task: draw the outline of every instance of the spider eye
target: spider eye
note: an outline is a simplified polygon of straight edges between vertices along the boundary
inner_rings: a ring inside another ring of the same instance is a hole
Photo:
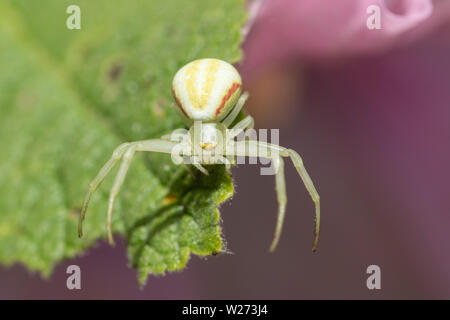
[[[230,64],[224,61],[216,59],[201,59],[190,62],[180,69],[176,74],[173,80],[172,87],[172,93],[179,107],[186,117],[191,120],[214,121],[221,120],[232,108],[236,103],[241,91],[242,80],[239,74],[235,68]]]

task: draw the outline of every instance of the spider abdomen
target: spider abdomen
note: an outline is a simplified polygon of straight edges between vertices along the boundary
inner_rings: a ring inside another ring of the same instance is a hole
[[[230,64],[224,61],[217,59],[201,59],[190,62],[180,69],[176,74],[173,80],[172,87],[172,92],[179,107],[186,117],[191,120],[212,121],[219,121],[232,109],[240,95],[242,82],[238,71]]]

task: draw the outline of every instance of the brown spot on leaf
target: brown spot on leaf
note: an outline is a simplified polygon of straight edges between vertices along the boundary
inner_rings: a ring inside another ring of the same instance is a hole
[[[123,69],[123,65],[120,64],[120,63],[116,63],[112,65],[108,72],[108,79],[111,81],[116,81],[119,77]]]

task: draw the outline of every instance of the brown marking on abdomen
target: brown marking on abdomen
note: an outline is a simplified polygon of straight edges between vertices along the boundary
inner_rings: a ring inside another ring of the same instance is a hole
[[[235,82],[232,85],[229,89],[227,93],[223,98],[221,104],[217,110],[216,111],[215,115],[217,116],[225,105],[225,104],[234,93],[241,85],[240,84]]]
[[[190,119],[190,118],[184,109],[181,102],[176,95],[175,91],[174,90],[173,85],[172,87],[172,93],[175,100],[177,104],[181,110],[188,119]]]

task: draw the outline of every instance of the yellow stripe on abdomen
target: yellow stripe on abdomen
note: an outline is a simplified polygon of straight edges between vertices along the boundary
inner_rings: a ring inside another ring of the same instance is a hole
[[[200,109],[200,104],[199,97],[195,84],[197,76],[199,72],[199,67],[201,62],[202,61],[198,60],[191,63],[191,65],[186,69],[185,73],[186,77],[185,82],[186,80],[186,89],[189,95],[189,99],[192,106],[196,109]]]
[[[220,67],[220,61],[215,59],[211,59],[207,61],[196,61],[186,69],[185,73],[186,75],[186,89],[189,95],[189,99],[191,104],[194,109],[199,110],[203,110],[206,108],[217,77],[217,73]],[[200,84],[202,88],[198,88],[198,75],[203,72],[202,64],[205,64],[204,69],[205,74],[204,77],[204,82]]]
[[[220,62],[219,61],[215,59],[210,59],[206,67],[206,75],[202,90],[200,97],[200,106],[203,110],[205,108],[211,95],[212,90],[216,80],[217,76],[216,76],[220,66]]]

